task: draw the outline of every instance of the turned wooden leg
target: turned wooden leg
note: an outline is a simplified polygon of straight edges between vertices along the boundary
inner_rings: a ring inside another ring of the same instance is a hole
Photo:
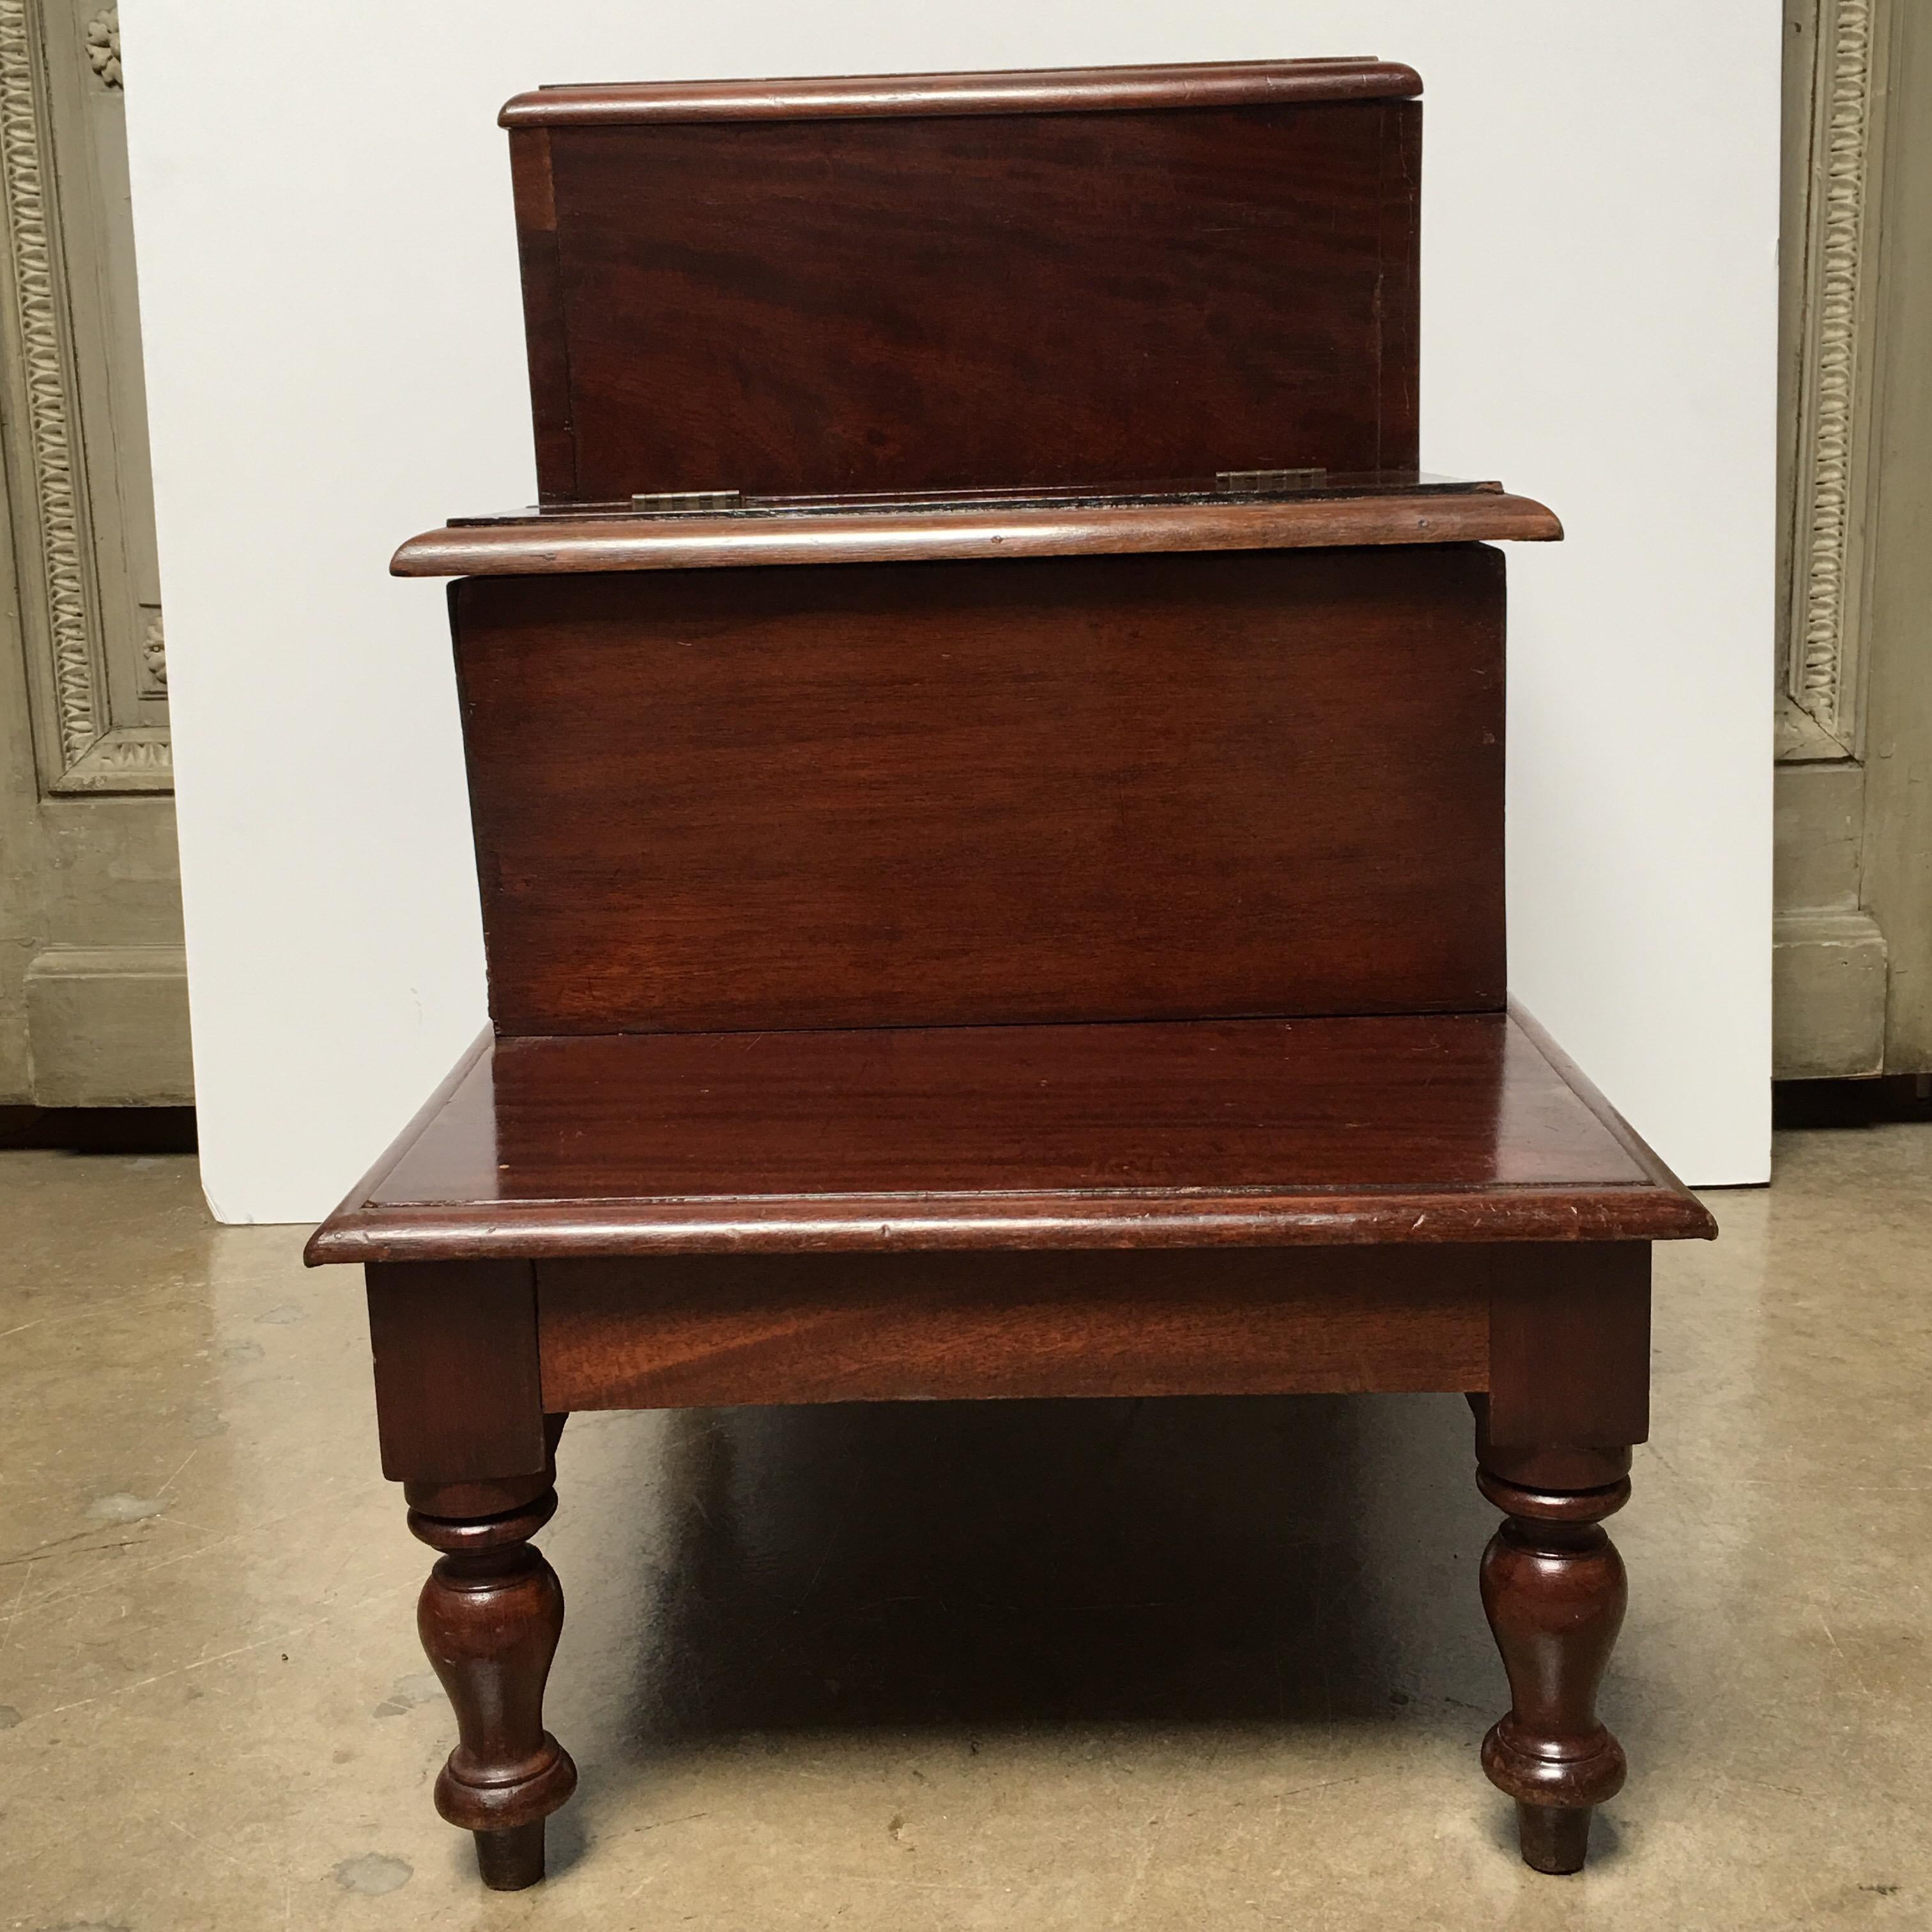
[[[547,1488],[529,1502],[490,1517],[460,1518],[411,1509],[412,1532],[441,1554],[418,1600],[418,1628],[424,1649],[448,1694],[457,1718],[460,1741],[435,1784],[436,1809],[448,1822],[475,1833],[479,1874],[490,1888],[508,1891],[532,1885],[544,1876],[544,1820],[570,1797],[578,1778],[573,1761],[542,1726],[542,1694],[562,1626],[563,1598],[554,1570],[527,1540],[549,1520],[556,1504],[554,1489]]]
[[[1621,1789],[1627,1772],[1622,1748],[1596,1717],[1595,1697],[1624,1614],[1627,1593],[1624,1564],[1600,1522],[1628,1500],[1628,1478],[1588,1490],[1565,1491],[1527,1487],[1482,1466],[1478,1486],[1505,1515],[1481,1562],[1481,1599],[1507,1671],[1513,1705],[1483,1742],[1482,1764],[1492,1784],[1516,1801],[1522,1858],[1534,1869],[1552,1874],[1574,1873],[1584,1866],[1592,1808]]]

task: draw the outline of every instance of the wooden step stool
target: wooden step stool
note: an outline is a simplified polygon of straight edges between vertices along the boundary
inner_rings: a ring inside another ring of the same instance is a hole
[[[490,979],[491,1029],[309,1246],[310,1261],[366,1265],[383,1464],[436,1561],[420,1622],[461,1736],[435,1795],[501,1888],[542,1876],[544,1825],[577,1776],[540,1709],[562,1613],[556,1577],[528,1540],[554,1509],[553,1452],[572,1409],[944,1398],[1452,1390],[1472,1399],[1482,1490],[1505,1514],[1482,1576],[1514,1701],[1483,1748],[1539,1870],[1580,1868],[1591,1813],[1624,1775],[1594,1699],[1624,1608],[1623,1569],[1604,1531],[1646,1430],[1649,1243],[1714,1233],[1710,1219],[1504,992],[1503,538],[1561,536],[1539,504],[1416,472],[1420,81],[1406,68],[1354,60],[1047,73],[550,88],[508,104],[542,503],[414,538],[396,571],[448,577]]]

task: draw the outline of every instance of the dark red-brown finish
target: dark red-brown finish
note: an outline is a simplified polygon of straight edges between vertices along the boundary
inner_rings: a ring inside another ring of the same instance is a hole
[[[461,582],[453,609],[494,1021],[503,1034],[876,1026],[1499,1007],[1504,1000],[1502,566],[1484,547],[1122,559]]]
[[[539,1404],[535,1274],[528,1260],[504,1259],[481,1266],[436,1264],[412,1268],[405,1274],[378,1264],[368,1268],[367,1284],[383,1472],[392,1479],[436,1484],[526,1474],[545,1468],[549,1454]]]
[[[971,1028],[502,1040],[476,1059],[445,1105],[405,1136],[388,1162],[311,1240],[311,1260],[976,1248],[1217,1247],[1520,1241],[1628,1244],[1713,1233],[1707,1212],[1674,1182],[1648,1174],[1510,1016],[1496,1015],[1012,1028]],[[1581,1262],[1627,1301],[1648,1277],[1592,1250]],[[1519,1324],[1563,1306],[1521,1286]]]
[[[551,86],[516,96],[503,106],[499,122],[507,128],[632,124],[663,121],[734,121],[878,116],[1107,112],[1420,96],[1423,83],[1413,68],[1369,58],[1341,57],[1072,69]]]
[[[992,91],[938,77],[877,77],[831,113],[812,86],[726,91],[562,90],[510,110],[542,500],[622,501],[634,492],[733,488],[764,493],[1081,483],[1290,465],[1366,471],[1415,464],[1420,116],[1406,70],[1323,65],[1312,74],[1238,69],[1229,80],[1112,80],[1083,97],[1069,76]]]
[[[1492,1304],[1491,1352],[1498,1386],[1514,1392],[1508,1400],[1492,1401],[1486,1421],[1486,1447],[1491,1454],[1627,1444],[1645,1440],[1648,1432],[1651,1282],[1650,1253],[1644,1240],[1586,1241],[1558,1268],[1518,1267],[1496,1276]],[[1666,1171],[1662,1180],[1702,1234],[1714,1234],[1714,1223],[1704,1208],[1682,1192]],[[1492,1461],[1486,1466],[1507,1471],[1509,1466]]]
[[[397,550],[391,568],[399,576],[528,576],[774,566],[937,562],[1053,556],[1406,546],[1508,540],[1550,542],[1562,538],[1562,525],[1544,506],[1492,489],[1371,492],[1358,497],[1237,502],[946,507],[794,509],[747,514],[554,513],[470,520],[415,536]]]
[[[1348,61],[556,88],[508,106],[543,506],[424,534],[397,553],[399,574],[449,577],[494,1024],[308,1246],[310,1261],[366,1262],[382,1460],[439,1559],[421,1601],[422,1639],[456,1709],[460,1738],[435,1793],[499,1888],[542,1876],[544,1825],[577,1775],[542,1718],[562,1597],[530,1538],[554,1508],[555,1447],[568,1409],[926,1400],[1462,1390],[1476,1410],[1480,1486],[1505,1515],[1480,1570],[1513,1702],[1482,1752],[1538,1870],[1574,1871],[1624,1761],[1594,1703],[1624,1604],[1623,1569],[1604,1531],[1648,1430],[1651,1242],[1713,1234],[1712,1219],[1528,1016],[1504,1009],[1502,563],[1486,542],[1562,535],[1540,504],[1415,471],[1420,82],[1398,65]],[[741,492],[730,509],[632,504],[632,492]]]
[[[479,1872],[492,1889],[519,1889],[544,1876],[543,1820],[568,1799],[578,1779],[573,1761],[542,1726],[543,1691],[562,1628],[564,1600],[553,1570],[527,1540],[554,1513],[555,1492],[548,1490],[523,1508],[482,1520],[453,1520],[412,1510],[410,1529],[441,1554],[418,1600],[418,1629],[424,1648],[457,1716],[460,1741],[435,1784],[435,1804],[446,1821],[476,1834]]]
[[[1460,1390],[1488,1387],[1488,1250],[1298,1251],[1028,1253],[1002,1256],[996,1268],[974,1253],[707,1256],[544,1263],[540,1275],[545,1404],[574,1409],[914,1400]]]
[[[576,451],[568,363],[568,346],[561,326],[562,287],[552,171],[551,140],[547,128],[518,130],[510,137],[512,192],[517,226],[537,472],[545,493],[554,496],[575,473]]]
[[[1622,1748],[1596,1716],[1596,1696],[1624,1615],[1628,1592],[1623,1562],[1600,1522],[1628,1500],[1627,1477],[1586,1492],[1546,1492],[1522,1487],[1484,1469],[1478,1478],[1484,1494],[1507,1514],[1482,1559],[1482,1601],[1508,1676],[1512,1708],[1484,1738],[1481,1761],[1493,1784],[1516,1801],[1523,1858],[1536,1870],[1559,1874],[1580,1870],[1585,1862],[1592,1809],[1621,1790],[1627,1772]]]

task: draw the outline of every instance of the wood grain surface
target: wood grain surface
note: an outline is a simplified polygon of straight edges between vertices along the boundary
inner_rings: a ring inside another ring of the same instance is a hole
[[[1419,96],[1423,83],[1411,67],[1364,58],[1342,58],[939,74],[564,85],[518,94],[501,110],[500,124],[508,128],[628,125],[647,122],[1102,112]]]
[[[568,1410],[772,1402],[1319,1392],[1460,1391],[1486,1386],[1486,1307],[1478,1251],[1221,1253],[962,1255],[718,1256],[547,1263],[540,1281],[544,1402]]]
[[[1245,70],[1220,90],[1198,76],[1173,87],[1116,82],[1106,112],[1060,112],[1050,88],[1009,88],[1002,112],[824,113],[804,97],[728,89],[756,116],[694,118],[691,108],[657,116],[601,89],[572,98],[591,120],[551,112],[512,125],[542,500],[547,502],[627,500],[633,493],[736,489],[752,494],[1066,483],[1313,465],[1348,472],[1414,466],[1420,109],[1386,80],[1326,67],[1298,82]]]
[[[374,1264],[365,1270],[383,1472],[391,1479],[449,1485],[519,1475],[544,1469],[550,1453],[538,1396],[536,1286],[528,1262],[508,1259],[455,1264],[438,1262],[404,1268]]]
[[[1358,546],[1382,547],[1561,539],[1563,529],[1552,512],[1534,500],[1495,491],[1442,492],[1344,499],[1204,505],[882,511],[652,518],[592,514],[466,523],[422,532],[399,547],[390,567],[397,576],[544,575],[776,566],[1003,559],[1160,552],[1185,553]]]
[[[503,1040],[472,1064],[450,1098],[315,1234],[311,1262],[505,1254],[539,1256],[702,1252],[1599,1242],[1709,1236],[1714,1225],[1694,1198],[1639,1161],[1513,1020],[1490,1016]]]
[[[471,578],[458,585],[453,610],[494,1016],[506,1035],[1485,1009],[1503,1002],[1502,560],[1475,546],[1383,553],[1360,550],[552,579]]]

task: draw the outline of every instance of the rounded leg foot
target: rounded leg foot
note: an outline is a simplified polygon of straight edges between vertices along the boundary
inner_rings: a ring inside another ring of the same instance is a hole
[[[1482,1469],[1478,1479],[1485,1496],[1508,1513],[1485,1554],[1480,1573],[1484,1604],[1510,1680],[1512,1708],[1483,1741],[1482,1764],[1492,1783],[1517,1802],[1522,1856],[1532,1868],[1549,1874],[1572,1874],[1584,1868],[1592,1808],[1617,1793],[1626,1775],[1623,1750],[1596,1717],[1595,1696],[1623,1616],[1627,1589],[1622,1562],[1600,1525],[1628,1496],[1627,1479],[1579,1492],[1534,1491]]]
[[[1558,1875],[1579,1873],[1585,1866],[1593,1807],[1572,1808],[1533,1804],[1518,1801],[1517,1808],[1520,1841],[1524,1863],[1538,1872]]]
[[[477,1831],[473,1834],[479,1876],[486,1887],[499,1891],[517,1891],[537,1883],[544,1875],[544,1822],[542,1820],[508,1829]]]
[[[491,1889],[521,1889],[544,1876],[544,1820],[569,1798],[578,1778],[572,1759],[542,1725],[543,1690],[562,1628],[564,1603],[554,1571],[528,1540],[555,1508],[554,1492],[547,1490],[528,1504],[491,1517],[464,1520],[411,1511],[415,1534],[442,1552],[418,1603],[418,1627],[426,1652],[448,1694],[458,1725],[458,1743],[434,1784],[436,1808],[448,1822],[473,1833],[482,1879]]]

